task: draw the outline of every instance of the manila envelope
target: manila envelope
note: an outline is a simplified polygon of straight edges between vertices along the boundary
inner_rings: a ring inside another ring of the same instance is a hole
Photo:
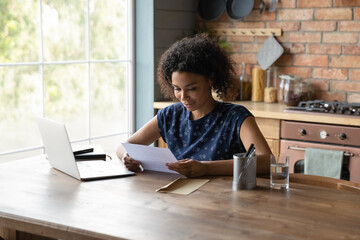
[[[157,192],[166,193],[172,193],[184,195],[187,195],[193,192],[199,188],[203,185],[210,181],[209,179],[195,179],[183,178],[179,178],[174,181],[168,184],[167,185],[156,190]]]

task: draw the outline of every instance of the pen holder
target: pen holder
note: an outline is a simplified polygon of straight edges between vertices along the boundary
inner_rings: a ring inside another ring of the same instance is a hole
[[[233,156],[233,184],[232,189],[235,191],[245,189],[249,190],[251,189],[255,189],[256,187],[256,162],[257,158],[255,154],[253,156],[249,157],[245,157],[245,153],[239,153],[234,155]]]

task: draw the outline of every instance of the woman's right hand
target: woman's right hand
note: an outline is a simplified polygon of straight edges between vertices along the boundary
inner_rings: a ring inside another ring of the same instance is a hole
[[[122,159],[123,162],[126,168],[131,171],[136,172],[142,172],[141,162],[134,159],[129,156],[128,153],[125,153]]]

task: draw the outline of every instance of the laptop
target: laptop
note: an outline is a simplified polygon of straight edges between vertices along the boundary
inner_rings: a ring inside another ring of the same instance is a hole
[[[37,122],[43,142],[47,157],[52,167],[81,181],[111,178],[135,175],[135,173],[126,169],[125,166],[113,163],[110,161],[98,160],[80,161],[76,161],[74,155],[73,151],[67,132],[65,125],[62,123],[54,121],[49,119],[37,117]]]

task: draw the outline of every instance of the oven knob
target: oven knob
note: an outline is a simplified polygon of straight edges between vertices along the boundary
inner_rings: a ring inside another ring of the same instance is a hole
[[[321,139],[325,139],[328,135],[328,134],[325,130],[321,130],[323,131],[320,131],[320,137]]]
[[[347,137],[348,136],[344,133],[340,133],[338,136],[339,139],[341,140],[345,140]]]
[[[304,129],[299,129],[298,131],[299,135],[304,136],[307,134],[306,130]]]

